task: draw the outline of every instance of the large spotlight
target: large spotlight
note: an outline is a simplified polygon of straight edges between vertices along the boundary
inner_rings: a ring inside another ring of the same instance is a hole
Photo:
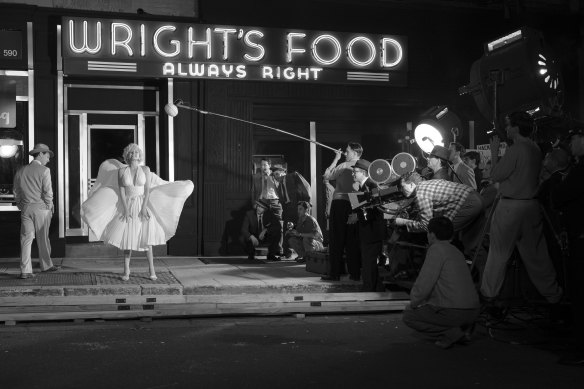
[[[491,122],[495,122],[499,116],[516,111],[528,111],[539,112],[539,115],[553,115],[560,112],[563,101],[563,85],[558,65],[554,60],[550,50],[546,45],[541,32],[526,27],[486,44],[484,56],[472,64],[470,74],[470,84],[459,88],[459,94],[472,94],[480,113]]]
[[[419,147],[426,153],[430,153],[434,146],[439,145],[444,147],[444,139],[456,129],[456,133],[458,136],[461,123],[457,115],[452,112],[445,106],[437,106],[431,108],[422,114],[420,122],[416,127],[414,133],[415,140]]]

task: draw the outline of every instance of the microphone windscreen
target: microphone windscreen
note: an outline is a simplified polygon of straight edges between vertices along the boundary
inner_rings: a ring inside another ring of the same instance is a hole
[[[178,108],[175,104],[171,103],[169,103],[165,105],[164,109],[167,115],[168,115],[172,117],[176,117],[178,114]]]

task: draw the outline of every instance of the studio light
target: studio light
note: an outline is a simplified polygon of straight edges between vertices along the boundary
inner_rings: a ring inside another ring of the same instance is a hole
[[[461,122],[457,115],[452,112],[445,106],[434,106],[421,115],[419,124],[415,127],[414,134],[415,140],[419,147],[426,153],[430,153],[434,146],[439,145],[444,147],[444,140],[449,133],[450,135],[453,129],[459,130],[461,126]]]
[[[546,45],[541,32],[530,28],[522,29],[485,44],[485,52],[483,56],[472,64],[470,72],[470,84],[459,88],[459,95],[471,94],[479,110],[484,117],[493,123],[500,117],[515,111],[528,111],[537,112],[538,116],[548,115],[553,116],[560,113],[563,102],[563,85],[559,68],[550,50]]]

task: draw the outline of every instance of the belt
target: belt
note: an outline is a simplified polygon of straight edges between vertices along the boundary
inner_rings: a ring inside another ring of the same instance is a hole
[[[518,200],[523,201],[530,200],[534,200],[537,198],[531,198],[519,199],[506,196],[501,196],[501,199],[510,200]]]

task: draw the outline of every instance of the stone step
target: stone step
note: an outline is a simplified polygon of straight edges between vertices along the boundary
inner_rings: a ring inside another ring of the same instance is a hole
[[[70,243],[66,244],[65,255],[68,258],[116,258],[123,257],[123,251],[113,246],[99,242],[91,242],[87,243]],[[153,246],[153,252],[155,257],[167,256],[167,245],[160,245],[158,246]],[[137,252],[132,252],[132,257],[145,257],[147,252]]]

